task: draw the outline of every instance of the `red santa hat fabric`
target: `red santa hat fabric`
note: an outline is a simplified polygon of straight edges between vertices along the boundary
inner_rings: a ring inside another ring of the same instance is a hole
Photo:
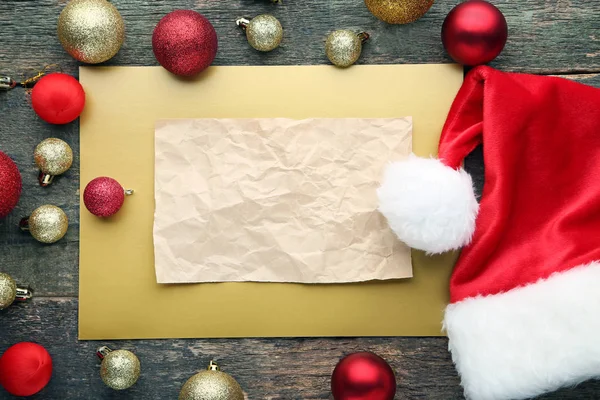
[[[399,238],[411,246],[433,254],[463,247],[453,272],[450,284],[451,303],[446,310],[443,324],[449,338],[449,347],[468,399],[481,400],[525,399],[600,376],[600,90],[561,78],[502,72],[483,66],[470,71],[452,106],[439,142],[439,159],[414,157],[389,165],[379,192],[380,209]],[[484,145],[485,182],[480,201],[476,199],[470,177],[461,167],[462,160],[480,143]]]

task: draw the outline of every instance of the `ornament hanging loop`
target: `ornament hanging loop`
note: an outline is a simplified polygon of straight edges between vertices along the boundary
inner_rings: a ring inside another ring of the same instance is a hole
[[[108,354],[112,352],[112,348],[111,350],[108,346],[102,346],[97,349],[96,354],[100,360],[103,360]]]
[[[125,189],[124,192],[125,196],[130,196],[134,194],[136,192],[132,189]]]
[[[241,17],[235,21],[237,26],[243,29],[244,30],[246,30],[247,27],[250,22],[247,18]]]
[[[370,36],[367,32],[359,32],[357,35],[361,41],[363,43],[365,43],[368,39],[369,41]]]

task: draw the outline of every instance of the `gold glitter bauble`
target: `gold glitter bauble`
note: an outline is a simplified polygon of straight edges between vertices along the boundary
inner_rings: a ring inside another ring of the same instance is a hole
[[[141,368],[140,361],[134,353],[126,350],[115,350],[107,354],[102,361],[100,373],[103,382],[109,387],[116,390],[121,390],[128,389],[136,383],[140,375]]]
[[[365,0],[365,3],[371,13],[378,18],[390,24],[406,24],[414,22],[423,16],[430,9],[434,2],[434,0]]]
[[[58,207],[51,205],[44,205],[34,210],[28,219],[28,228],[33,237],[40,242],[48,244],[56,242],[65,236],[68,228],[68,219],[65,213]]]
[[[4,273],[0,273],[0,310],[4,309],[11,305],[14,301],[16,297],[16,293],[17,287],[15,282],[10,275]]]
[[[246,33],[249,44],[257,50],[265,52],[273,50],[279,46],[282,40],[283,34],[283,28],[279,21],[271,15],[263,14],[252,19],[248,24],[246,28]]]
[[[73,160],[73,153],[71,147],[65,142],[59,139],[53,138],[49,138],[38,144],[34,152],[34,159],[38,167],[43,173],[51,175],[60,175],[67,171],[71,167]]]
[[[328,37],[326,43],[326,55],[333,64],[339,67],[347,67],[353,65],[359,58],[361,54],[363,41],[367,39],[368,35],[364,33],[358,34],[349,30],[338,30],[331,33]]]
[[[226,373],[219,371],[217,365],[211,362],[211,366],[216,369],[210,370],[202,371],[192,377],[186,382],[182,388],[179,396],[179,400],[244,400],[244,395],[242,389],[235,379]]]
[[[65,50],[75,59],[86,63],[95,64],[104,62],[116,55],[124,42],[125,30],[123,19],[118,11],[112,4],[105,0],[71,0],[60,14],[58,21],[58,37]]]

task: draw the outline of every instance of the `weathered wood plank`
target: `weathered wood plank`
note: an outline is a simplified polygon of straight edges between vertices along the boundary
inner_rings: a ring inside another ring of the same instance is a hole
[[[327,64],[324,52],[324,39],[333,28],[350,28],[367,30],[373,37],[365,47],[361,64],[399,63],[449,62],[441,44],[440,31],[443,20],[449,11],[460,0],[438,0],[423,18],[412,24],[401,26],[387,25],[372,16],[361,1],[331,0],[289,0],[280,5],[272,5],[268,0],[232,0],[228,1],[192,0],[151,1],[133,0],[113,0],[126,21],[127,37],[124,48],[108,65],[157,65],[151,50],[151,37],[154,26],[163,15],[177,8],[191,8],[204,13],[213,23],[220,38],[220,49],[215,63],[219,65],[273,65]],[[600,2],[593,0],[532,0],[524,1],[494,0],[495,4],[505,13],[509,26],[509,41],[504,52],[494,65],[503,69],[544,72],[571,71],[600,71]],[[39,68],[42,63],[61,63],[69,73],[75,73],[77,63],[69,59],[56,38],[56,20],[67,0],[24,0],[20,1],[1,1],[0,6],[0,42],[4,44],[0,52],[0,68],[17,74],[25,67]],[[241,15],[253,16],[267,12],[272,13],[280,19],[285,29],[285,40],[280,48],[271,53],[263,54],[252,50],[245,41],[243,33],[232,22]]]
[[[455,400],[462,399],[462,392],[448,352],[446,338],[397,338],[317,339],[249,339],[221,340],[154,340],[107,342],[77,342],[77,300],[46,298],[14,306],[0,313],[0,354],[17,341],[35,341],[45,346],[53,357],[54,372],[51,384],[35,399],[175,399],[184,381],[213,359],[240,382],[249,399],[330,399],[330,375],[338,360],[345,354],[357,351],[374,351],[386,359],[396,372],[398,385],[397,399]],[[99,377],[99,363],[94,354],[95,349],[104,343],[114,349],[123,348],[135,351],[142,363],[142,377],[132,389],[122,393],[114,392],[104,386]],[[539,398],[547,400],[596,399],[600,390],[600,382],[596,381]],[[0,389],[0,398],[8,397]]]

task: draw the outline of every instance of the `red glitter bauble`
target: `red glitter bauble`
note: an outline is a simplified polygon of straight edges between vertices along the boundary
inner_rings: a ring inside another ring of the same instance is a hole
[[[113,215],[119,211],[123,204],[125,196],[124,189],[115,179],[107,177],[99,177],[89,182],[84,191],[83,199],[86,207],[92,214],[101,217],[108,217]]]
[[[213,25],[202,15],[192,10],[178,10],[170,13],[161,19],[154,30],[152,42],[154,54],[159,63],[171,73],[182,76],[194,76],[208,67],[213,61],[217,53],[218,43],[217,35]]]
[[[52,372],[52,361],[50,355],[45,348],[37,344],[28,342],[22,342],[9,347],[0,359],[0,384],[11,394],[15,396],[30,396],[40,391],[47,385],[51,378]]]
[[[54,124],[64,124],[72,122],[79,117],[85,105],[85,93],[80,83],[73,77],[69,75],[61,73],[52,73],[41,78],[35,85],[31,94],[31,101],[34,110],[40,118],[49,123]]]
[[[470,0],[455,6],[447,16],[442,27],[442,42],[447,52],[456,62],[468,66],[474,66],[488,63],[497,57],[503,49],[506,43],[508,35],[507,23],[501,11],[493,5],[483,0]]]
[[[22,181],[20,173],[16,165],[11,158],[4,153],[0,151],[0,218],[7,216],[12,211],[19,201],[22,189]]]
[[[383,359],[374,353],[365,352],[351,354],[342,359],[334,369],[331,380],[331,387],[333,396],[335,400],[393,400],[396,392],[396,382],[393,370]]]

